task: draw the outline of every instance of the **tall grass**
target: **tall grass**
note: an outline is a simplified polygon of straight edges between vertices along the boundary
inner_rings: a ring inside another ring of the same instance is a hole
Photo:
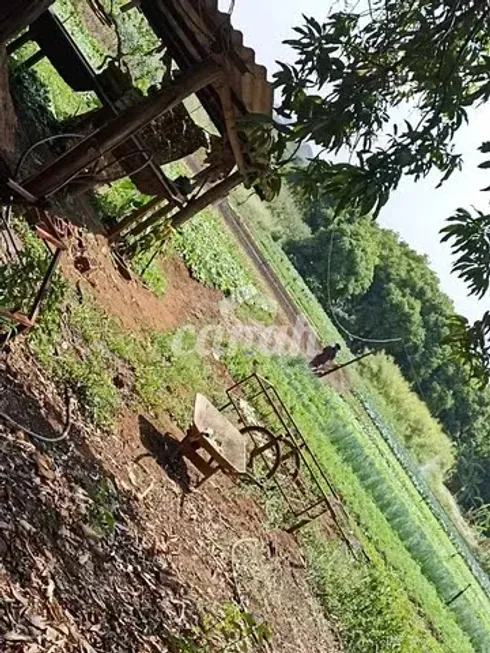
[[[376,653],[380,651],[394,651],[434,653],[441,651],[441,646],[436,637],[426,631],[423,620],[414,618],[413,606],[405,593],[400,593],[398,579],[382,564],[369,566],[352,560],[338,543],[326,540],[317,529],[311,527],[301,540],[306,553],[310,577],[317,594],[328,615],[338,623],[343,645],[349,653]]]
[[[440,424],[431,414],[425,403],[413,392],[392,358],[382,352],[363,360],[360,364],[360,373],[363,379],[371,383],[371,392],[376,394],[377,402],[381,407],[384,418],[388,420],[391,425],[396,425],[397,434],[402,440],[404,444],[411,452],[419,464],[425,466],[428,474],[438,474],[437,480],[440,484],[455,463],[454,446],[449,438],[443,430]]]

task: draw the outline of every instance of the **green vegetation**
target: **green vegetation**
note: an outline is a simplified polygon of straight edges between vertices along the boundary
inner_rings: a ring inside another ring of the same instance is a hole
[[[151,198],[140,193],[129,177],[125,177],[102,187],[98,189],[95,198],[96,207],[111,221],[121,219],[149,201]]]
[[[299,425],[352,512],[356,515],[360,528],[367,538],[368,552],[375,567],[392,569],[395,575],[388,574],[387,585],[397,584],[396,594],[406,595],[412,603],[412,624],[419,624],[417,615],[421,614],[444,651],[482,651],[490,646],[490,636],[485,615],[490,606],[488,596],[477,584],[468,566],[457,554],[457,550],[415,488],[378,432],[368,431],[349,406],[338,394],[315,379],[302,361],[273,358],[261,355],[251,356],[239,351],[230,355],[226,361],[234,378],[241,378],[258,368],[278,389]],[[469,583],[472,589],[448,607],[444,605]],[[419,644],[401,650],[411,651],[427,650]],[[432,636],[425,633],[426,641],[435,646]],[[385,617],[388,623],[392,617],[387,606]],[[375,635],[371,633],[372,642],[376,645]]]
[[[370,394],[375,396],[377,405],[381,410],[385,422],[393,428],[421,467],[427,466],[429,474],[438,474],[435,485],[440,485],[455,462],[452,443],[439,424],[431,415],[426,405],[412,390],[398,368],[386,354],[380,353],[362,360],[360,375],[366,382],[370,382]]]
[[[90,63],[96,68],[100,67],[105,57],[105,48],[86,26],[83,18],[83,14],[79,11],[73,0],[56,0],[54,7],[56,13],[62,21],[67,30],[76,38],[77,45]]]
[[[348,376],[350,386],[342,396],[314,377],[304,362],[238,350],[224,352],[224,362],[235,380],[257,369],[276,386],[355,519],[371,563],[353,562],[338,544],[326,542],[312,527],[303,540],[315,589],[327,612],[337,618],[347,653],[469,653],[490,651],[490,583],[435,496],[457,455],[458,475],[451,480],[465,506],[490,504],[485,478],[488,474],[490,407],[489,393],[476,390],[463,366],[451,361],[445,341],[452,309],[423,258],[355,211],[343,214],[334,228],[330,197],[306,203],[294,187],[285,187],[269,208],[239,188],[232,200],[260,248],[324,342],[343,341],[323,310],[333,306],[349,328],[367,338],[379,336],[380,322],[388,335],[405,340],[411,354],[410,362],[402,346],[391,353],[409,379],[413,361],[435,422],[387,356],[379,355]],[[39,324],[29,339],[29,348],[53,377],[73,389],[88,417],[101,427],[111,426],[123,404],[159,414],[166,411],[181,427],[188,423],[195,392],[202,392],[222,404],[223,384],[214,360],[196,352],[196,335],[190,328],[171,333],[127,333],[95,305],[91,298],[58,277]],[[208,209],[173,236],[171,244],[200,282],[219,289],[239,303],[236,316],[270,322],[273,312],[250,266],[216,209]],[[91,106],[92,99],[69,93],[46,63],[18,79],[29,109],[44,115],[46,132],[55,133],[61,121]],[[183,650],[206,650],[210,631],[224,650],[247,642],[231,639],[236,630],[256,638],[262,625],[236,611],[235,606],[213,628],[193,633],[176,643]],[[147,200],[123,180],[102,191],[99,204],[108,217],[121,217]],[[89,517],[94,528],[109,536],[115,524],[116,499],[107,486],[94,489]],[[85,45],[87,55],[100,62],[103,53],[69,0],[57,3],[58,10]],[[128,62],[154,46],[144,38],[135,42],[141,26],[129,25],[116,4],[118,28],[126,34],[123,50]],[[24,231],[24,257],[33,289],[45,264],[42,248],[32,235]],[[20,298],[15,280],[18,269],[0,268],[1,301],[10,306]],[[143,275],[146,283],[157,295],[165,291],[165,282],[157,258]],[[133,265],[142,274],[155,248],[134,254]],[[143,89],[154,81],[151,69],[140,69],[138,83]],[[364,199],[373,207],[383,199],[374,185]],[[315,40],[318,28],[310,22],[305,40]],[[339,122],[341,140],[354,126]],[[171,167],[173,178],[185,168],[180,161]],[[294,100],[311,101],[307,93],[295,94]],[[457,445],[449,443],[441,424]],[[302,138],[310,132],[300,124]],[[327,261],[331,242],[334,256]],[[351,356],[345,345],[342,356]],[[50,93],[40,81],[49,82]],[[294,177],[304,183],[304,174]]]
[[[88,514],[90,526],[100,537],[110,537],[114,535],[116,526],[116,516],[120,501],[117,490],[109,479],[103,477],[92,490],[91,495],[91,503],[89,507]]]
[[[334,543],[328,542],[315,531],[311,530],[303,539],[303,545],[306,550],[312,582],[320,599],[328,614],[334,616],[340,627],[342,641],[348,653],[376,653],[380,651],[410,651],[427,653],[441,650],[435,640],[431,640],[424,631],[422,623],[413,622],[413,607],[405,595],[399,593],[399,586],[393,574],[375,566],[371,567],[353,561],[344,550]]]
[[[361,351],[365,344],[362,339],[367,339],[371,348],[388,350],[416,391],[453,441],[456,454],[456,470],[451,476],[451,488],[465,510],[489,504],[490,498],[487,477],[490,466],[490,387],[480,388],[463,362],[454,360],[447,342],[454,314],[450,300],[440,289],[438,278],[430,268],[427,259],[413,251],[392,232],[381,228],[368,219],[344,214],[335,220],[328,202],[317,202],[315,208],[305,208],[305,216],[316,228],[306,240],[290,242],[285,245],[291,258],[325,308],[334,311],[344,325],[361,340],[350,343],[354,350]],[[427,451],[432,447],[442,461],[441,437],[432,429],[422,437],[427,440],[432,432],[431,444],[425,443]],[[405,428],[405,441],[414,443],[414,454],[421,462],[432,463],[434,457],[429,455],[423,461],[420,455],[421,442],[415,445],[415,432],[408,438]],[[391,381],[378,373],[378,379],[385,389]],[[328,264],[328,253],[332,244],[335,253]],[[379,338],[393,342],[378,342]]]
[[[160,258],[156,257],[154,258],[152,252],[137,255],[132,258],[132,268],[137,273],[141,280],[156,296],[161,297],[164,295],[166,289],[167,283],[166,279],[160,265]]]
[[[280,120],[272,130],[272,119],[262,125],[264,139],[276,134],[269,146],[276,173],[291,161],[286,156],[293,146],[316,145],[318,154],[296,167],[296,177],[303,194],[311,200],[321,200],[335,207],[337,214],[346,209],[350,214],[377,217],[404,175],[416,181],[432,172],[440,175],[440,186],[463,166],[463,156],[454,148],[454,137],[472,115],[468,109],[487,103],[490,96],[487,78],[490,10],[475,0],[469,0],[464,6],[420,0],[410,3],[389,0],[369,7],[369,12],[359,13],[357,5],[329,13],[322,22],[306,16],[286,43],[293,51],[290,64],[281,63],[275,80],[281,99],[276,110]],[[449,218],[447,227],[441,231],[444,241],[450,241],[455,259],[453,270],[467,285],[469,293],[483,298],[490,289],[490,248],[488,243],[489,215],[477,210],[472,212],[460,208]],[[490,310],[472,325],[465,318],[457,316],[449,322],[450,352],[484,388],[490,381]],[[483,153],[490,152],[490,141],[484,141],[478,149]],[[490,168],[490,160],[479,164],[484,169]]]
[[[394,475],[401,482],[398,490],[388,489],[379,482],[379,470],[372,469],[367,485],[371,490],[379,484],[380,489],[377,495],[381,510],[387,517],[391,513],[390,525],[396,532],[406,515],[400,512],[397,517],[382,496],[390,497],[397,494],[410,497],[408,510],[413,504],[425,512],[419,524],[422,533],[432,528],[449,542],[455,551],[447,557],[462,555],[467,573],[471,570],[489,596],[489,581],[470,548],[475,545],[475,538],[462,518],[442,483],[444,475],[451,466],[455,451],[447,436],[401,376],[399,369],[387,356],[379,356],[365,361],[365,370],[352,368],[348,376],[354,395],[347,394],[343,409],[346,424],[354,418],[357,424],[355,430],[362,430],[375,448],[372,453],[374,460],[383,461],[390,476]],[[290,293],[305,313],[323,342],[342,341],[340,335],[332,325],[319,302],[297,272],[279,244],[290,245],[286,236],[272,238],[271,231],[274,227],[274,219],[267,215],[267,208],[252,195],[245,203],[236,193],[233,201],[256,242],[265,254]],[[417,573],[411,565],[401,574],[399,555],[392,552],[385,560],[394,568],[406,587],[413,589]],[[359,491],[354,491],[347,502],[350,507],[357,506],[356,514],[370,514],[366,522],[362,519],[361,528],[369,533],[369,524],[373,524],[373,517],[365,505],[360,508],[355,499]],[[384,532],[383,537],[373,539],[376,550],[387,552],[388,533]],[[419,566],[430,553],[408,549]],[[359,463],[366,460],[365,441],[353,457]],[[338,471],[338,461],[325,459],[325,469]],[[437,574],[442,574],[440,557],[432,570],[432,582]],[[366,478],[369,473],[360,467],[352,465],[360,479]],[[319,224],[318,206],[309,208],[309,215],[317,218],[317,229]],[[354,445],[343,435],[335,444]],[[345,475],[335,475],[335,480],[342,489]],[[413,538],[420,542],[419,530],[411,525]],[[345,345],[341,354],[347,358],[351,355]],[[412,458],[402,444],[403,440],[413,454]],[[381,527],[372,529],[376,534],[384,531]],[[430,551],[438,550],[441,545],[436,543]],[[451,591],[446,587],[445,601]],[[487,650],[476,644],[476,650]],[[432,606],[427,614],[435,614]],[[315,226],[314,218],[310,223],[310,228]],[[371,419],[378,419],[376,427]],[[258,368],[264,373],[263,363]],[[298,388],[305,387],[302,380]],[[289,400],[295,401],[293,393]],[[329,433],[326,426],[322,432]],[[461,581],[463,590],[466,581]]]
[[[227,651],[234,653],[258,653],[268,651],[274,635],[268,625],[264,623],[251,613],[246,611],[233,602],[227,602],[218,608],[218,614],[212,613],[206,613],[201,616],[200,624],[180,637],[173,637],[171,641],[171,649],[173,653],[223,653]]]
[[[73,390],[88,417],[101,426],[110,426],[121,408],[123,399],[134,396],[135,405],[154,412],[168,411],[182,427],[187,423],[195,391],[204,391],[211,397],[221,397],[222,389],[210,362],[195,354],[193,345],[195,336],[192,332],[184,332],[178,336],[182,347],[177,351],[173,346],[175,333],[150,333],[143,335],[127,333],[94,304],[90,297],[68,283],[57,273],[53,282],[53,290],[44,304],[40,319],[28,342],[30,349],[53,377]],[[1,305],[10,309],[14,307],[25,308],[21,302],[25,297],[25,285],[21,291],[18,282],[20,271],[34,294],[47,264],[45,245],[18,220],[16,227],[24,243],[21,259],[17,265],[0,265]]]
[[[250,237],[254,240],[265,255],[270,265],[276,272],[289,293],[320,336],[326,342],[332,341],[343,342],[343,339],[330,321],[320,303],[291,262],[279,243],[288,241],[285,232],[281,231],[280,225],[271,214],[268,207],[256,195],[252,195],[243,188],[238,188],[232,195],[230,199],[232,205],[239,215],[243,223],[248,229]],[[296,221],[300,221],[300,216],[296,214]],[[278,199],[282,198],[283,189]],[[274,230],[274,237],[270,234]],[[295,213],[293,208],[290,213]]]
[[[191,270],[195,278],[205,284],[219,289],[239,303],[244,305],[243,312],[249,311],[256,318],[260,317],[266,320],[271,320],[272,308],[270,302],[259,287],[247,261],[224,224],[224,220],[216,210],[209,208],[203,211],[193,220],[183,227],[181,231],[174,236],[173,244]]]
[[[183,333],[180,339],[183,340],[181,352],[173,349],[174,332],[139,335],[124,332],[85,295],[80,301],[73,289],[69,289],[61,307],[53,314],[45,310],[41,323],[42,328],[36,329],[29,340],[29,346],[43,365],[57,379],[73,388],[87,414],[97,425],[110,426],[122,406],[122,400],[134,395],[135,405],[156,413],[167,411],[181,427],[187,424],[195,392],[202,391],[212,397],[221,397],[222,390],[210,362],[202,358],[194,352],[192,333]]]

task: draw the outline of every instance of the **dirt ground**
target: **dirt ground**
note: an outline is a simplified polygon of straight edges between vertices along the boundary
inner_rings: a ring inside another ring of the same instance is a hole
[[[57,445],[43,444],[1,421],[0,425],[0,635],[5,653],[61,651],[136,651],[169,651],[169,633],[177,633],[194,624],[199,615],[232,598],[270,623],[274,632],[273,651],[316,653],[339,651],[338,642],[309,589],[305,565],[296,540],[285,532],[267,529],[263,512],[250,492],[219,476],[195,492],[196,472],[179,457],[176,447],[182,435],[171,422],[155,424],[145,416],[124,412],[112,432],[99,432],[80,420],[75,410],[69,437]],[[0,367],[0,408],[45,436],[51,437],[63,420],[63,400],[20,346],[16,346]],[[103,522],[106,508],[115,516],[114,529],[101,536],[96,526]]]
[[[219,316],[219,305],[224,296],[220,291],[204,286],[193,279],[183,261],[178,256],[171,256],[165,259],[162,265],[162,270],[167,282],[166,292],[163,298],[159,298],[136,279],[129,281],[118,270],[105,237],[84,233],[82,254],[80,250],[80,245],[72,247],[62,266],[64,274],[73,281],[87,288],[101,307],[119,322],[122,327],[135,332],[142,332],[150,330],[170,330],[185,324],[215,321]],[[90,270],[78,272],[80,257],[89,264]]]
[[[174,651],[172,637],[193,626],[203,614],[216,612],[230,599],[269,623],[274,633],[272,651],[291,653],[335,653],[341,649],[338,640],[309,587],[306,567],[297,540],[283,531],[268,528],[266,516],[251,491],[219,476],[196,492],[197,472],[179,456],[178,442],[184,436],[169,419],[156,424],[150,417],[124,410],[113,430],[101,432],[82,420],[75,409],[69,437],[59,444],[46,444],[26,436],[25,432],[0,418],[0,650],[10,653],[82,652],[87,653]],[[76,244],[63,261],[63,273],[91,293],[98,304],[125,328],[139,333],[148,329],[165,330],[192,323],[199,325],[231,320],[220,312],[221,293],[197,283],[178,257],[168,257],[163,266],[168,285],[164,299],[158,299],[136,279],[129,281],[121,276],[103,238],[84,234],[82,248]],[[19,340],[0,362],[0,409],[46,438],[60,432],[64,416],[64,401]],[[88,273],[78,270],[80,253],[90,262]],[[100,529],[110,516],[115,522],[109,530]],[[256,323],[249,332],[250,338],[262,328]]]

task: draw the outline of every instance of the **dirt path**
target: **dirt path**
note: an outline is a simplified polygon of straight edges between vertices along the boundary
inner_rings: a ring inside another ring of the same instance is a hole
[[[218,206],[228,226],[246,252],[259,273],[266,283],[275,299],[279,304],[293,326],[298,322],[298,319],[306,319],[299,309],[297,305],[287,291],[282,282],[260,250],[255,243],[252,236],[243,221],[231,207],[227,200],[221,200]],[[311,327],[312,331],[316,336],[315,330]]]
[[[158,297],[135,278],[130,282],[120,274],[104,237],[85,233],[83,237],[83,266],[90,267],[80,272],[80,249],[73,247],[62,266],[64,275],[90,292],[97,302],[106,312],[117,320],[123,328],[136,332],[144,332],[150,330],[171,330],[183,325],[195,323],[199,321],[205,323],[218,319],[220,302],[224,297],[219,291],[204,286],[192,278],[183,261],[178,256],[169,256],[162,264],[162,271],[167,282],[164,298]]]

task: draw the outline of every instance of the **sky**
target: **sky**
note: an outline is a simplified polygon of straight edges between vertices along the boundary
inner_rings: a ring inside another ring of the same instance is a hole
[[[469,126],[461,129],[456,141],[457,150],[463,154],[464,164],[462,172],[455,172],[440,190],[435,188],[438,182],[436,174],[416,183],[405,178],[384,208],[379,219],[381,225],[397,231],[406,242],[419,252],[427,254],[431,265],[440,277],[442,289],[453,299],[457,311],[465,315],[471,320],[481,317],[484,311],[490,308],[490,296],[481,302],[467,296],[466,286],[450,273],[452,259],[449,246],[440,244],[439,230],[444,226],[444,221],[459,207],[470,208],[474,206],[485,212],[489,211],[490,193],[482,193],[479,189],[490,185],[490,171],[481,170],[477,167],[484,157],[475,149],[484,140],[490,140],[490,109],[483,107],[469,114]],[[281,42],[291,36],[291,27],[303,23],[302,14],[311,15],[319,19],[324,18],[331,3],[324,0],[235,0],[232,22],[235,27],[243,31],[245,44],[255,48],[257,61],[266,66],[271,75],[277,67],[276,60],[287,61],[291,58],[291,50]],[[230,0],[219,0],[219,7],[226,12],[230,6]]]

